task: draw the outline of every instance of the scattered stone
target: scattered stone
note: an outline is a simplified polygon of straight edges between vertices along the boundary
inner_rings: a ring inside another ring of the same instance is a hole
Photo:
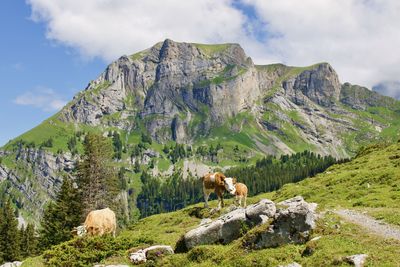
[[[318,236],[313,238],[309,241],[311,242],[319,240],[321,237],[322,236]]]
[[[18,261],[13,261],[15,262],[9,262],[5,263],[2,265],[0,265],[0,267],[18,267],[22,265],[22,262]]]
[[[293,262],[293,263],[286,265],[280,265],[277,267],[303,267],[301,265],[296,262]]]
[[[137,251],[130,254],[129,257],[132,263],[137,264],[141,264],[146,262],[147,260],[152,259],[154,260],[159,257],[166,255],[174,254],[174,252],[171,246],[161,245],[154,245],[156,246],[152,246],[145,249],[140,249]]]
[[[145,251],[141,250],[139,250],[135,252],[130,254],[129,259],[130,259],[132,263],[137,264],[141,264],[146,262],[147,260],[146,256]]]
[[[365,263],[368,256],[367,254],[355,254],[357,255],[353,255],[345,257],[344,260],[345,261],[348,263],[352,264],[356,267],[363,267]]]
[[[108,265],[101,264],[97,265],[92,266],[94,267],[130,267],[127,265]]]

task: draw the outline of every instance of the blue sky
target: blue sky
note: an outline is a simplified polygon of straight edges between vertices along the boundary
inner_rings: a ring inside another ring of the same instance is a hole
[[[56,112],[80,90],[84,89],[89,81],[96,78],[111,61],[124,54],[133,54],[167,38],[177,41],[211,43],[235,42],[240,44],[257,65],[280,62],[290,65],[304,66],[324,61],[330,63],[338,73],[341,82],[349,82],[373,88],[385,94],[400,98],[400,19],[400,1],[394,0],[306,0],[302,1],[294,0],[164,0],[84,0],[1,0],[0,5],[0,76],[2,82],[0,88],[0,146],[33,127]]]
[[[41,23],[34,23],[30,18],[30,8],[23,1],[7,0],[2,0],[0,11],[0,31],[2,36],[0,44],[0,76],[2,80],[0,90],[1,94],[0,101],[0,145],[30,129],[37,125],[42,121],[56,112],[54,108],[42,106],[39,102],[39,107],[14,103],[19,96],[36,96],[45,94],[51,90],[55,93],[50,95],[51,99],[55,98],[62,101],[68,101],[80,90],[84,89],[89,80],[93,79],[105,68],[106,64],[102,59],[83,60],[72,50],[45,38],[45,26]]]

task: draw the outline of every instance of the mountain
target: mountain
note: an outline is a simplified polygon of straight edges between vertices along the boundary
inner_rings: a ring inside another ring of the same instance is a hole
[[[122,144],[117,150],[116,165],[126,170],[123,175],[127,185],[123,197],[133,216],[135,208],[135,201],[141,187],[140,175],[133,171],[135,162],[140,163],[142,169],[148,169],[154,175],[166,175],[171,173],[175,167],[182,169],[184,175],[198,175],[216,167],[224,168],[252,162],[266,154],[279,155],[308,150],[324,155],[331,155],[338,158],[346,158],[354,155],[359,147],[372,141],[397,138],[400,127],[400,102],[360,86],[340,82],[337,73],[328,63],[321,63],[306,67],[292,67],[281,64],[255,65],[238,44],[225,44],[211,45],[175,42],[168,39],[148,49],[129,56],[123,56],[109,65],[101,75],[93,81],[59,112],[33,129],[7,143],[0,151],[0,194],[8,193],[27,220],[40,214],[46,199],[55,196],[65,174],[70,176],[82,151],[82,143],[85,132],[97,132],[114,138]],[[171,150],[179,150],[175,143],[183,144],[191,153],[172,155]]]
[[[248,198],[248,204],[256,203],[261,199],[266,198],[278,202],[301,194],[307,202],[317,202],[319,215],[317,227],[312,234],[312,240],[300,245],[289,244],[267,249],[250,249],[242,244],[254,231],[244,232],[244,238],[240,238],[229,244],[202,245],[194,248],[187,252],[164,257],[156,261],[151,261],[152,266],[281,266],[296,262],[304,266],[351,266],[346,262],[345,257],[356,254],[368,254],[365,266],[397,266],[400,249],[400,241],[383,237],[365,228],[348,221],[334,213],[334,210],[349,209],[356,214],[367,214],[373,218],[378,219],[380,226],[387,222],[393,225],[400,225],[400,209],[398,204],[400,172],[400,143],[371,145],[365,148],[350,162],[334,165],[322,173],[297,183],[289,184],[277,191]],[[44,262],[50,263],[71,262],[82,265],[90,259],[93,266],[97,262],[104,264],[129,264],[128,253],[133,248],[142,248],[155,244],[165,244],[175,247],[181,235],[198,226],[202,219],[203,203],[174,212],[155,215],[142,219],[128,230],[121,231],[116,239],[76,239],[57,245],[39,257],[29,259],[21,266],[43,266]],[[256,231],[266,231],[261,224]],[[214,207],[218,204],[214,200],[210,205]],[[227,199],[228,206],[234,200]]]

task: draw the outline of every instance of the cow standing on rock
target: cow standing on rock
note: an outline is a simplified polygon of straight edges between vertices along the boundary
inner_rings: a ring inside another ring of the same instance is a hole
[[[211,174],[212,173],[207,174],[202,177],[203,186],[203,190],[205,203],[205,207],[208,208],[208,201],[209,195],[213,192],[215,192],[218,198],[218,209],[219,209],[224,206],[223,198],[223,194],[225,190],[225,180],[226,176],[220,172],[216,172]]]

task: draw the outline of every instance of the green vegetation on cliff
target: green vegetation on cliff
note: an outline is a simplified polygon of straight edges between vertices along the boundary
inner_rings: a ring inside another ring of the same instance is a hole
[[[364,148],[352,161],[331,166],[323,173],[297,183],[287,184],[277,191],[252,197],[247,201],[251,204],[262,198],[269,198],[277,202],[301,194],[309,202],[319,203],[318,211],[324,211],[324,216],[320,218],[313,236],[322,236],[318,241],[310,241],[302,245],[285,245],[280,247],[260,250],[243,249],[241,238],[227,245],[205,245],[196,247],[188,252],[165,257],[159,260],[149,262],[145,265],[158,266],[273,266],[297,262],[304,266],[345,266],[344,257],[350,255],[364,253],[368,254],[367,266],[396,266],[400,249],[400,242],[383,238],[370,234],[364,229],[344,221],[328,210],[336,208],[349,208],[367,212],[373,216],[395,224],[400,224],[398,204],[400,173],[400,142],[392,144],[378,144]],[[22,266],[40,266],[45,262],[60,266],[67,263],[71,266],[99,262],[109,264],[125,263],[129,265],[128,255],[133,249],[156,244],[166,244],[174,247],[181,235],[198,225],[200,221],[207,213],[202,203],[174,212],[155,215],[140,220],[129,229],[122,231],[117,239],[103,238],[76,239],[55,247],[38,258],[31,258]],[[213,201],[210,205],[215,206],[217,201]]]

